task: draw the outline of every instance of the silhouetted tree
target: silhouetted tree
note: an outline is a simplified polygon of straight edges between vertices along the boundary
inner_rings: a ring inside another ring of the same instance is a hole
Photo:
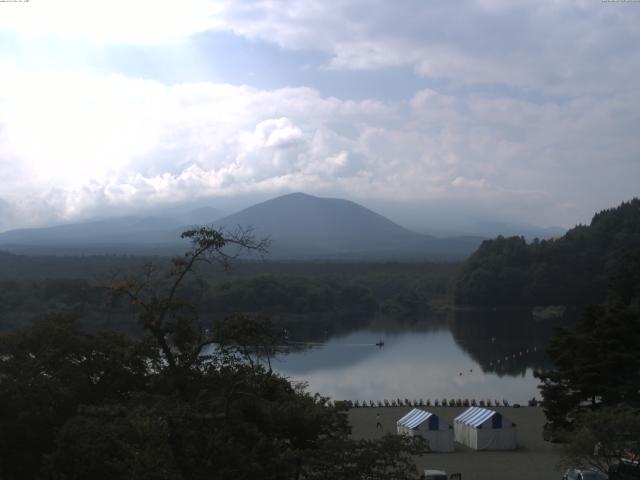
[[[560,329],[549,345],[547,351],[556,368],[538,375],[542,381],[541,389],[545,411],[552,428],[557,430],[570,429],[585,408],[595,409],[601,406],[613,406],[621,404],[640,408],[640,311],[636,294],[640,279],[640,274],[634,270],[639,264],[640,254],[633,254],[625,257],[616,274],[612,278],[609,300],[605,305],[588,307],[583,316],[574,327]]]

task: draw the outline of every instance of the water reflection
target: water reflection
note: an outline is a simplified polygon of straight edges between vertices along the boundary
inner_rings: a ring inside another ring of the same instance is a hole
[[[524,375],[528,369],[545,369],[551,366],[549,360],[544,351],[546,345],[558,323],[554,321],[541,322],[533,320],[530,311],[514,310],[504,310],[500,311],[464,311],[456,312],[450,323],[452,333],[457,345],[487,372],[492,372],[500,376],[507,375],[511,376]]]
[[[432,400],[445,398],[506,399],[512,402],[523,402],[538,395],[537,382],[533,375],[534,369],[546,368],[549,364],[543,350],[553,330],[553,324],[534,322],[530,317],[509,314],[458,312],[444,319],[430,319],[410,325],[374,323],[346,334],[308,339],[312,342],[322,342],[308,350],[275,359],[274,368],[295,380],[308,381],[310,390],[336,399],[371,400],[401,398]],[[379,349],[375,345],[381,338],[385,345]]]

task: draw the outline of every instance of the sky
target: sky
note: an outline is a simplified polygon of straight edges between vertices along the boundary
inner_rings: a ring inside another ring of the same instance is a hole
[[[640,1],[546,0],[531,2],[496,0],[322,0],[162,1],[29,0],[0,2],[0,230],[192,204],[231,209],[289,192],[348,198],[415,225],[437,216],[473,215],[568,227],[589,221],[595,211],[614,206],[640,194]]]

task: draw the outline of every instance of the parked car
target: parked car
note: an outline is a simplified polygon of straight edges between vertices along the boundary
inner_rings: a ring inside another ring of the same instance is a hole
[[[623,459],[619,464],[615,465],[611,468],[609,472],[609,476],[610,480],[640,480],[640,462],[631,458],[629,459]]]
[[[609,479],[608,475],[598,471],[589,469],[568,469],[564,474],[562,478],[564,480],[607,480]]]

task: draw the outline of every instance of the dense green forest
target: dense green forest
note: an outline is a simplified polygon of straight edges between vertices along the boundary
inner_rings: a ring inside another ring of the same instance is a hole
[[[640,199],[634,199],[617,207],[597,213],[588,226],[578,225],[561,238],[550,240],[537,240],[527,243],[523,237],[499,238],[492,240],[484,241],[476,252],[464,262],[456,276],[454,287],[454,298],[457,305],[486,306],[582,305],[590,303],[600,303],[605,300],[609,276],[614,272],[626,253],[640,250]]]
[[[360,325],[379,313],[400,320],[424,315],[450,302],[449,283],[456,264],[420,263],[255,262],[237,262],[228,273],[207,263],[199,266],[198,275],[181,284],[181,295],[195,306],[206,320],[218,320],[233,312],[243,312],[270,316],[276,324],[289,329],[295,338],[326,331],[334,332]],[[111,295],[110,285],[122,277],[160,270],[169,258],[114,256],[61,257],[48,256],[34,257],[0,253],[0,331],[24,326],[50,312],[67,312],[78,316],[86,327],[92,329],[107,328],[134,333],[140,333],[131,305]]]

